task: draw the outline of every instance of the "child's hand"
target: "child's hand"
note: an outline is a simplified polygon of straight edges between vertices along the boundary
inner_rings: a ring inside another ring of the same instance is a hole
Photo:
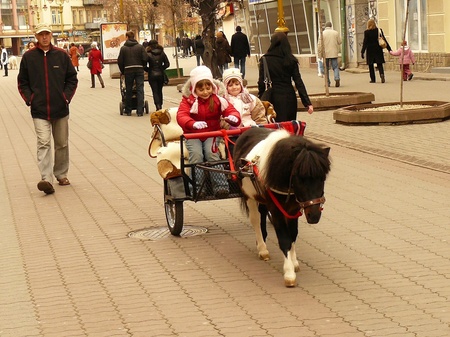
[[[225,121],[226,121],[232,124],[234,124],[238,123],[239,120],[238,119],[236,116],[231,115],[227,117],[226,116]]]
[[[202,121],[198,121],[193,124],[193,128],[196,129],[203,129],[208,127],[206,126],[208,126],[206,122]]]

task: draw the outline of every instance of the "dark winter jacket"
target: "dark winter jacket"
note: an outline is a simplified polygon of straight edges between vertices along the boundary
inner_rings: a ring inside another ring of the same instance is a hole
[[[164,74],[164,70],[171,66],[167,56],[163,50],[163,48],[160,44],[155,47],[147,49],[148,55],[148,62],[144,70],[148,72],[148,80],[159,78],[162,78]]]
[[[203,41],[201,37],[199,37],[194,40],[195,55],[200,55],[202,56],[205,50],[205,47]]]
[[[220,67],[221,66],[227,63],[231,62],[231,48],[227,40],[223,37],[217,37],[215,43],[215,50],[217,57],[217,63]]]
[[[379,33],[378,27],[377,29],[365,30],[364,35],[363,45],[361,51],[362,56],[367,50],[366,61],[367,59],[367,64],[372,64],[376,63],[378,64],[385,63],[384,55],[383,50],[379,45],[378,39]]]
[[[240,32],[237,32],[232,36],[231,41],[231,55],[237,58],[243,58],[247,56],[250,56],[250,47],[249,42],[247,37],[244,33]]]
[[[292,81],[293,81],[303,104],[306,107],[312,104],[311,103],[307,91],[300,74],[298,62],[293,56],[289,58],[268,53],[262,56],[266,58],[269,72],[271,78],[273,90],[272,101],[271,101],[277,114],[276,120],[280,122],[283,121],[295,120],[297,113],[297,99],[295,91],[292,85]],[[261,58],[259,68],[258,91],[258,98],[262,95],[265,90],[263,62]]]
[[[75,93],[78,81],[77,76],[77,72],[72,64],[71,60],[66,51],[52,45],[46,53],[38,45],[22,55],[18,77],[18,89],[21,96],[27,105],[31,107],[31,114],[33,118],[52,120],[66,117],[69,113],[69,104]]]
[[[148,55],[144,47],[135,40],[133,39],[128,39],[121,48],[119,54],[117,61],[120,70],[122,74],[130,72],[143,72],[148,59]]]

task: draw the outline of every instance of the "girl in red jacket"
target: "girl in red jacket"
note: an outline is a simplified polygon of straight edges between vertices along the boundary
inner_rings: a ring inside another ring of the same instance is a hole
[[[185,133],[198,133],[208,131],[215,131],[220,130],[220,120],[222,116],[231,126],[237,126],[241,124],[240,113],[225,98],[218,96],[218,81],[214,80],[211,72],[209,68],[205,66],[198,66],[191,71],[190,78],[183,87],[182,92],[183,96],[177,112],[177,121]],[[189,139],[185,142],[189,153],[189,163],[211,162],[221,160],[217,150],[220,137],[214,137],[212,138]],[[224,174],[218,174],[211,181],[216,198],[225,197],[229,194],[228,183]],[[196,177],[198,177],[198,185],[202,185],[203,174],[203,170],[200,169],[196,171]]]

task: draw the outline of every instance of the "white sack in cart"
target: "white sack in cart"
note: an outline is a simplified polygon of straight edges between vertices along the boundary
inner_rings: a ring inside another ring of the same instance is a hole
[[[181,176],[181,161],[180,137],[183,133],[182,129],[178,124],[176,120],[177,108],[170,108],[157,111],[151,114],[151,122],[154,129],[148,151],[150,157],[157,159],[157,168],[159,173],[163,179],[167,179],[179,176]],[[161,129],[166,146],[163,146],[161,134],[155,125],[159,125]],[[184,159],[187,164],[188,158],[188,151],[184,145]]]

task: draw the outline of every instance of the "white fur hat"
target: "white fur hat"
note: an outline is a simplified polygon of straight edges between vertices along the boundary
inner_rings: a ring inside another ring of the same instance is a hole
[[[226,88],[228,84],[228,83],[231,79],[235,79],[238,80],[241,85],[242,88],[244,88],[242,76],[239,69],[235,68],[229,68],[223,71],[223,81],[225,85]]]
[[[195,93],[195,88],[197,83],[202,80],[209,80],[212,84],[214,89],[214,93],[218,94],[217,93],[217,87],[214,83],[214,81],[212,73],[210,69],[206,66],[202,65],[203,66],[198,66],[193,69],[190,73],[191,92],[196,98],[197,96]]]

